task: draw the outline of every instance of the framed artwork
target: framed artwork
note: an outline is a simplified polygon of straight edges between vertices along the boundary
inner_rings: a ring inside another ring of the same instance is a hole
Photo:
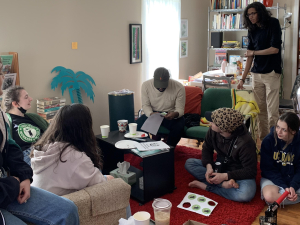
[[[247,36],[242,36],[242,48],[247,48],[249,44],[249,41]]]
[[[184,40],[180,41],[180,58],[183,58],[188,57],[188,40]]]
[[[142,61],[142,24],[129,24],[130,40],[130,64],[141,63]]]
[[[187,38],[188,36],[188,20],[186,19],[182,19],[181,22],[181,38]]]

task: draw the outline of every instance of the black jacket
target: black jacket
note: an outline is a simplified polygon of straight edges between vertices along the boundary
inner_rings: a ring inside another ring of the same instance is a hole
[[[203,143],[202,157],[202,161],[204,168],[208,164],[214,166],[213,155],[215,150],[217,154],[222,156],[226,157],[232,140],[235,140],[237,136],[238,138],[232,151],[232,155],[227,164],[228,179],[242,180],[245,179],[255,179],[257,171],[257,162],[256,147],[255,143],[247,129],[245,125],[242,125],[233,132],[229,138],[225,138],[218,133],[214,131],[210,128],[206,135],[204,145]]]
[[[32,183],[33,172],[31,168],[28,164],[24,162],[23,157],[23,153],[20,148],[10,136],[9,127],[7,123],[3,119],[2,114],[1,116],[2,111],[0,109],[0,127],[5,128],[7,132],[4,133],[0,132],[0,145],[4,139],[6,143],[3,149],[0,149],[0,161],[0,168],[3,168],[10,173],[10,177],[0,178],[0,208],[5,208],[18,197],[20,188],[19,182],[14,178],[12,176],[18,177],[21,182],[27,179],[30,179]]]

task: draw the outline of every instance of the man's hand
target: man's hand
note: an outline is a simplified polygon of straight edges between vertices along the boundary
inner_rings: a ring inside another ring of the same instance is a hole
[[[106,175],[106,177],[108,181],[114,179],[114,177],[110,175]]]
[[[289,195],[287,197],[288,200],[292,201],[296,201],[298,197],[298,196],[295,191],[293,187],[288,188],[284,189],[289,192]]]
[[[150,116],[154,114],[158,113],[160,112],[152,112],[150,115]]]
[[[237,89],[245,89],[243,86],[244,82],[241,80],[240,80],[237,86]]]
[[[254,55],[254,51],[252,50],[247,50],[245,54],[244,52],[244,56],[247,57],[253,57]]]
[[[207,182],[211,184],[212,184],[211,180],[210,179],[212,178],[210,178],[212,175],[214,171],[213,170],[211,166],[212,165],[208,166],[207,165],[207,170],[205,176]]]
[[[30,198],[30,180],[28,179],[25,180],[20,183],[20,190],[19,195],[17,199],[20,205],[21,204],[22,204]]]
[[[219,184],[223,182],[223,181],[228,179],[227,174],[228,173],[212,173],[211,175],[214,177],[210,178],[211,183],[215,184]]]
[[[177,112],[168,112],[167,115],[164,116],[165,119],[170,120],[171,120],[178,117],[179,115],[179,113]]]

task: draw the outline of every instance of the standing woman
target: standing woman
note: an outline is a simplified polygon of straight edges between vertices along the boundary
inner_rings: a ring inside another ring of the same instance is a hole
[[[261,161],[260,165],[262,178],[261,179],[261,187],[262,197],[267,203],[272,203],[279,198],[282,193],[286,190],[290,192],[283,204],[294,204],[300,202],[300,134],[299,130],[300,126],[300,121],[298,117],[295,113],[289,112],[280,116],[275,128],[272,128],[270,132],[263,141],[261,147]]]
[[[253,61],[254,59],[254,64],[251,70],[252,78],[252,88],[254,93],[255,99],[258,104],[260,111],[258,116],[259,120],[258,124],[259,128],[259,136],[261,140],[269,133],[270,128],[274,126],[279,116],[278,107],[279,109],[279,98],[280,78],[282,69],[281,54],[281,46],[282,42],[281,37],[281,28],[278,19],[271,17],[271,14],[262,3],[254,2],[246,7],[244,11],[244,27],[248,29],[248,35],[249,43],[247,52],[245,53],[245,57],[247,57],[246,66],[241,79],[237,87],[239,89],[244,89],[243,85],[244,85],[246,77],[251,67]]]
[[[41,117],[37,114],[33,113],[27,113],[25,112],[31,108],[32,99],[24,88],[19,86],[15,86],[17,87],[10,88],[7,92],[4,99],[4,103],[9,121],[10,126],[11,130],[11,136],[20,147],[23,150],[24,160],[27,164],[31,165],[30,160],[31,145],[35,143],[42,135],[48,126],[48,122]]]

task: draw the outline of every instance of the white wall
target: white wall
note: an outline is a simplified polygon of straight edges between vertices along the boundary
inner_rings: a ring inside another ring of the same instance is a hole
[[[210,0],[181,0],[181,19],[188,19],[188,38],[183,38],[180,40],[188,40],[188,57],[180,59],[179,64],[179,79],[188,79],[188,75],[194,75],[200,71],[205,72],[207,59],[206,60],[207,52],[206,54],[207,44],[207,32],[208,20],[207,16],[208,12],[208,8],[210,5]]]
[[[0,18],[0,52],[14,51],[19,53],[19,60],[21,85],[25,87],[33,99],[52,96],[61,96],[60,88],[54,91],[50,89],[51,80],[56,74],[49,73],[56,66],[63,66],[76,72],[82,71],[93,77],[97,85],[94,89],[95,96],[95,103],[89,100],[83,92],[83,102],[90,108],[93,115],[94,128],[95,134],[99,133],[99,125],[109,123],[108,106],[108,92],[125,88],[135,91],[135,108],[140,109],[140,84],[141,64],[129,64],[129,23],[141,23],[141,0],[83,0],[79,1],[69,0],[25,0],[0,0],[1,9]],[[78,50],[71,50],[71,42],[78,42]],[[36,112],[36,107],[34,103],[30,111]],[[67,103],[70,103],[69,94],[66,92]]]

